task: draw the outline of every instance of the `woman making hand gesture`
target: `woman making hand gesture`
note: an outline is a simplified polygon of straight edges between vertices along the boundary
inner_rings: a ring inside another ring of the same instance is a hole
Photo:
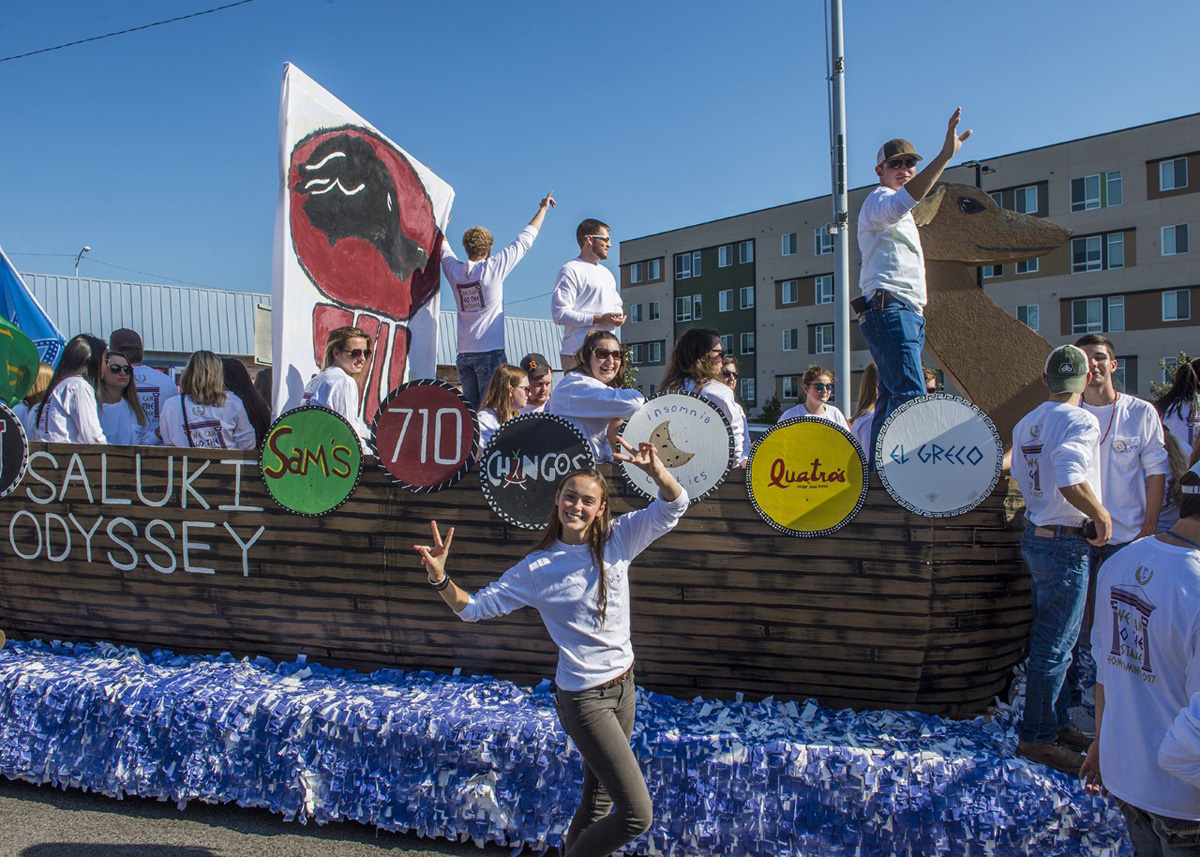
[[[635,716],[634,658],[630,633],[629,563],[653,542],[674,527],[689,506],[685,491],[660,461],[652,444],[642,442],[637,450],[620,438],[628,454],[616,453],[616,459],[631,463],[654,479],[660,494],[648,507],[610,520],[607,485],[602,475],[590,467],[568,474],[560,483],[548,526],[534,549],[493,583],[471,595],[453,583],[445,571],[454,529],[443,540],[435,522],[430,522],[434,545],[416,545],[430,582],[460,618],[471,622],[504,615],[526,606],[536,608],[559,651],[556,679],[556,705],[563,730],[574,740],[584,760],[583,798],[566,834],[564,857],[604,857],[647,831],[653,819],[649,792],[629,743]]]

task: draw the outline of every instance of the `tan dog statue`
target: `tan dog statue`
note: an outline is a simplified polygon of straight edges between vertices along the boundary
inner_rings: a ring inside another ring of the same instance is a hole
[[[941,369],[963,394],[991,417],[1006,447],[1010,446],[1013,427],[1020,418],[1046,399],[1041,380],[1045,360],[1052,348],[1049,342],[1000,307],[977,285],[973,265],[1006,264],[1040,256],[1066,243],[1072,231],[1049,221],[1001,208],[983,191],[963,184],[941,183],[913,212],[920,231],[925,260],[928,301],[926,309],[926,345]]]

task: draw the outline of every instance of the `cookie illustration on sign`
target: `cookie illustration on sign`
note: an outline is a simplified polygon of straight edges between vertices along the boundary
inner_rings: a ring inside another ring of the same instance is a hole
[[[686,464],[694,457],[694,453],[687,452],[679,448],[672,439],[670,433],[670,421],[665,421],[657,426],[650,435],[650,443],[655,446],[663,463],[669,468],[681,467]]]

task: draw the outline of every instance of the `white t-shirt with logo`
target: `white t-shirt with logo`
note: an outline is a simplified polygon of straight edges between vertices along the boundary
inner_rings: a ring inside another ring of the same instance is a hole
[[[241,398],[227,391],[225,404],[218,406],[200,404],[185,396],[178,396],[168,400],[164,407],[160,423],[160,428],[164,446],[222,449],[253,450],[256,444],[256,437]],[[186,411],[187,424],[185,428],[184,407]]]
[[[459,261],[449,242],[443,242],[441,266],[455,299],[457,310],[457,345],[459,354],[479,353],[503,349],[505,344],[503,297],[503,281],[532,246],[539,232],[534,226],[526,226],[512,243],[501,252],[479,261]]]
[[[1159,764],[1160,747],[1173,722],[1200,689],[1200,551],[1167,544],[1152,536],[1129,545],[1109,558],[1099,569],[1091,642],[1097,683],[1104,686],[1105,705],[1100,732],[1100,770],[1105,787],[1115,796],[1148,812],[1180,819],[1200,820],[1200,789],[1164,771]]]
[[[1092,415],[1083,409],[1065,402],[1046,401],[1025,416],[1014,429],[1011,471],[1025,501],[1027,518],[1038,526],[1080,526],[1086,518],[1084,514],[1066,500],[1059,489],[1086,482],[1096,497],[1107,508],[1098,447],[1100,429]]]
[[[1122,544],[1133,541],[1145,521],[1146,505],[1145,481],[1147,476],[1167,474],[1169,467],[1163,437],[1163,428],[1157,412],[1150,403],[1127,394],[1119,394],[1113,404],[1095,407],[1083,402],[1082,408],[1096,418],[1101,434],[1100,452],[1101,480],[1104,486],[1104,505],[1112,517],[1113,527],[1111,543]]]
[[[133,376],[138,396],[146,416],[151,431],[158,427],[163,405],[170,399],[178,396],[179,392],[175,381],[165,374],[149,366],[139,365],[133,367]]]

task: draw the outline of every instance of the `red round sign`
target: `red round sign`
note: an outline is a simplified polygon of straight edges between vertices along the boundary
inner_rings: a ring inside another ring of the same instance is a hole
[[[441,381],[422,379],[402,385],[388,395],[381,404],[373,423],[371,443],[381,467],[401,486],[414,492],[432,492],[448,487],[465,475],[478,451],[478,433],[473,412],[464,398],[455,388]]]

